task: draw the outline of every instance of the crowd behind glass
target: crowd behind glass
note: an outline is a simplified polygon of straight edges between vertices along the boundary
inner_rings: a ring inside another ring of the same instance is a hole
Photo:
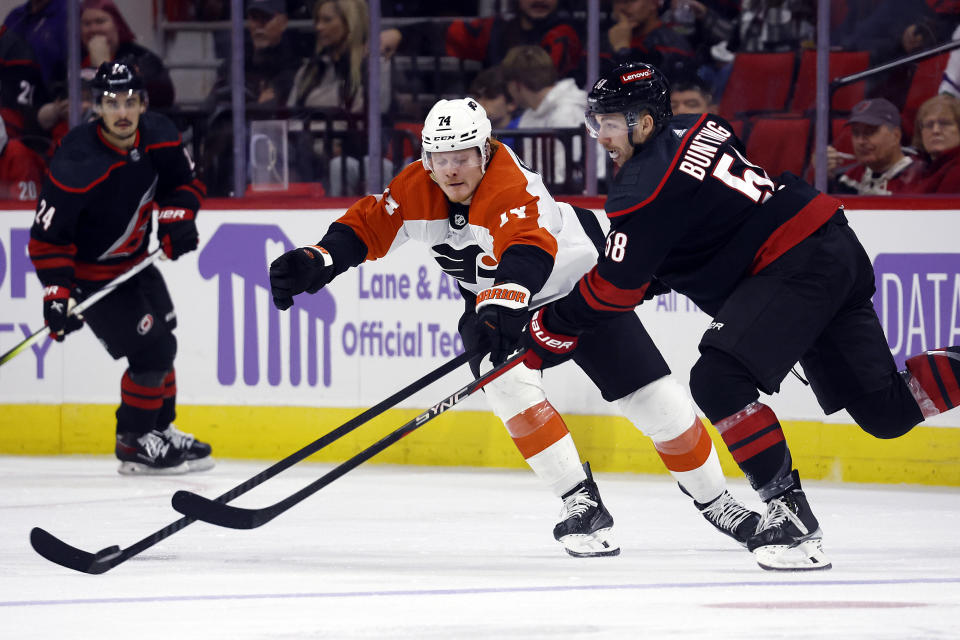
[[[137,66],[144,78],[150,107],[174,118],[212,198],[266,192],[272,195],[353,196],[377,190],[419,154],[419,134],[426,112],[437,99],[472,95],[486,108],[497,138],[515,148],[557,195],[602,194],[613,167],[582,129],[587,90],[599,74],[629,59],[654,64],[670,78],[674,113],[709,112],[723,116],[745,144],[748,158],[775,174],[788,170],[835,193],[871,195],[960,193],[960,55],[948,44],[960,38],[960,2],[953,0],[833,0],[820,10],[817,0],[476,0],[454,3],[435,0],[392,0],[369,6],[366,0],[168,0],[156,4],[156,52],[140,44],[125,14],[137,5],[111,0],[82,0],[78,6],[80,95],[72,101],[81,122],[97,117],[84,84],[102,61],[122,59]],[[35,201],[45,165],[71,125],[69,0],[29,0],[6,15],[0,37],[0,139],[0,194],[10,200]],[[818,41],[830,66],[827,81],[863,72],[863,78],[825,92],[817,76]],[[827,135],[818,145],[817,107]]]

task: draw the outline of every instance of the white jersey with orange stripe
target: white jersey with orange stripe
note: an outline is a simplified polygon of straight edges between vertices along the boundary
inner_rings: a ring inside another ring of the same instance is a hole
[[[523,165],[512,149],[497,142],[489,165],[469,204],[458,209],[450,202],[419,161],[410,164],[393,180],[383,194],[364,198],[354,204],[337,222],[348,225],[367,249],[366,260],[380,259],[411,239],[425,243],[442,269],[456,279],[465,290],[475,294],[504,279],[513,280],[501,270],[501,258],[507,249],[521,244],[541,249],[554,259],[553,267],[539,291],[532,291],[532,306],[538,306],[565,295],[596,262],[598,253],[571,206],[554,200],[539,175]]]

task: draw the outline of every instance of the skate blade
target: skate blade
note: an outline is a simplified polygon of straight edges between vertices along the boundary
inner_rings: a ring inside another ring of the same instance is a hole
[[[178,475],[188,473],[191,469],[186,461],[178,465],[170,467],[153,467],[145,464],[128,461],[122,461],[118,468],[118,473],[125,475]]]
[[[187,460],[186,463],[189,467],[188,472],[195,472],[206,471],[213,468],[216,464],[214,459],[210,455],[197,459]]]
[[[826,570],[831,568],[832,564],[823,551],[821,537],[803,541],[794,546],[780,545],[769,545],[757,548],[753,553],[760,567],[765,570],[776,571],[797,571]]]
[[[591,534],[571,534],[563,537],[558,541],[564,546],[567,553],[574,557],[599,557],[620,555],[620,546],[613,540],[609,528],[598,530]]]

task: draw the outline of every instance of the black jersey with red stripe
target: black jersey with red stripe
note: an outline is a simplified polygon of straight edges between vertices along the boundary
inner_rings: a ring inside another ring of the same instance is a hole
[[[675,115],[625,163],[612,182],[605,207],[611,223],[604,254],[567,297],[556,303],[553,311],[565,328],[583,330],[615,314],[631,310],[642,301],[653,278],[690,298],[702,309],[712,315],[743,278],[760,270],[837,214],[841,204],[788,173],[773,180],[762,168],[746,159],[744,149],[729,123],[714,115]]]
[[[152,227],[153,207],[186,209],[195,214],[201,205],[206,188],[195,176],[193,164],[182,144],[179,132],[168,117],[147,111],[141,115],[134,146],[128,150],[118,149],[104,138],[99,121],[77,126],[64,138],[53,158],[39,197],[28,250],[42,284],[70,287],[74,281],[95,282],[112,279],[140,260],[146,252]]]

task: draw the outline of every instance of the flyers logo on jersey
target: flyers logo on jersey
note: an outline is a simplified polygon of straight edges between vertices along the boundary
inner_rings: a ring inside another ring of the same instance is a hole
[[[644,69],[620,75],[620,79],[623,84],[649,78],[653,76],[653,69]]]

